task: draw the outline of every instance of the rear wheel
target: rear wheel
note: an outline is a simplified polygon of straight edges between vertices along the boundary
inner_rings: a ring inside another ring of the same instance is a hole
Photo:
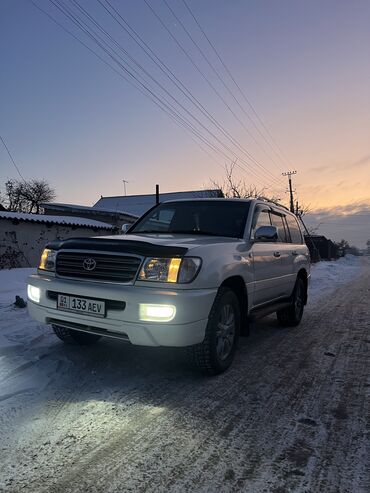
[[[101,337],[101,336],[71,329],[56,325],[52,325],[54,332],[57,336],[60,339],[64,342],[68,344],[79,345],[91,345],[97,342]]]
[[[231,364],[234,358],[238,338],[240,331],[240,308],[238,299],[234,292],[228,288],[220,288],[216,297],[209,316],[204,339],[202,343],[187,348],[188,358],[191,365],[210,375],[215,375],[224,372]]]
[[[290,306],[281,310],[277,311],[277,318],[280,325],[285,326],[297,326],[301,321],[303,315],[305,300],[305,286],[303,281],[301,278],[297,278],[292,297],[292,301]]]

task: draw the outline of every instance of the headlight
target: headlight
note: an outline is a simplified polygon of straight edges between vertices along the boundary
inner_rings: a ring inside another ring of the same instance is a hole
[[[201,264],[201,259],[197,258],[185,257],[183,258],[150,258],[146,259],[139,275],[138,280],[159,282],[182,283],[189,283],[195,278],[199,271]]]
[[[56,251],[45,248],[42,253],[40,261],[39,268],[40,269],[48,271],[54,271],[55,267]]]
[[[27,290],[28,298],[32,301],[36,303],[39,303],[40,301],[40,288],[37,287],[29,284],[27,288]]]

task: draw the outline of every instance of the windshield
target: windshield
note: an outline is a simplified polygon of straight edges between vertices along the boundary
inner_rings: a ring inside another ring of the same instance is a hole
[[[136,223],[130,230],[128,234],[146,233],[179,234],[192,234],[207,235],[239,238],[243,237],[245,225],[249,209],[249,203],[242,201],[228,201],[220,199],[213,201],[205,201],[197,200],[166,203],[161,204],[151,211]]]

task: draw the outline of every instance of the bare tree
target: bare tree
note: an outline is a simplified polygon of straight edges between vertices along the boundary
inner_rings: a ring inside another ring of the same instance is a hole
[[[263,198],[275,203],[280,203],[280,198],[273,196],[268,196],[268,192],[266,188],[258,188],[254,185],[245,183],[245,180],[237,179],[234,172],[235,171],[236,161],[234,161],[229,165],[225,165],[225,177],[223,181],[211,180],[212,186],[221,190],[226,198],[238,198],[242,199],[251,198]]]
[[[22,181],[13,179],[9,179],[5,184],[5,202],[8,211],[17,212],[34,213],[38,214],[40,211],[40,204],[43,202],[47,202],[53,200],[56,196],[55,191],[47,182],[46,180],[40,180],[34,179],[27,181]]]

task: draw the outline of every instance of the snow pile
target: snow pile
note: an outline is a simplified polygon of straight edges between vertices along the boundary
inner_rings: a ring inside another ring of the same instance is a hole
[[[311,270],[311,279],[309,295],[309,301],[315,301],[331,293],[341,285],[350,281],[360,274],[362,267],[361,257],[357,257],[352,255],[347,255],[335,261],[323,261],[312,265]]]

